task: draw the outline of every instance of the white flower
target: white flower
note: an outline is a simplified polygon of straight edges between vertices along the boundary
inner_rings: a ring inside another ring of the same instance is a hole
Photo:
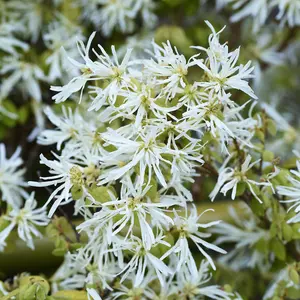
[[[94,23],[96,27],[101,27],[102,33],[106,36],[110,36],[115,29],[119,30],[123,33],[129,33],[133,31],[135,27],[135,21],[140,14],[142,18],[144,23],[148,27],[153,27],[156,21],[156,17],[153,13],[154,7],[155,9],[155,4],[153,0],[113,0],[115,1],[107,0],[98,0],[96,4],[94,3],[83,3],[86,1],[82,0],[83,4],[85,11],[86,9],[85,17],[88,17]],[[100,8],[96,7],[101,4]],[[89,8],[84,6],[91,6]],[[88,16],[88,9],[90,13]]]
[[[218,180],[213,190],[210,195],[210,197],[213,201],[220,191],[222,193],[225,195],[230,190],[232,190],[231,197],[233,200],[235,199],[238,185],[238,183],[244,183],[248,186],[250,191],[255,198],[261,203],[263,203],[257,195],[255,191],[256,186],[272,186],[271,182],[258,182],[252,179],[248,178],[247,173],[251,170],[253,166],[257,164],[261,160],[257,160],[251,163],[252,157],[248,154],[245,160],[242,165],[238,168],[234,169],[230,167],[226,167],[231,158],[231,155],[226,159],[221,169],[220,167]]]
[[[254,20],[254,30],[257,31],[261,25],[265,23],[268,16],[270,12],[270,4],[269,6],[270,1],[268,0],[250,0],[252,1],[246,0],[239,0],[234,2],[233,8],[240,11],[238,11],[231,17],[231,21],[234,22],[240,21],[242,19],[249,16],[253,18]]]
[[[289,207],[289,210],[293,209],[296,213],[296,215],[292,217],[292,218],[288,220],[288,223],[296,223],[300,221],[300,180],[297,179],[300,178],[300,161],[297,161],[297,170],[291,170],[291,175],[287,175],[289,176],[287,178],[291,185],[292,186],[278,186],[277,188],[277,192],[281,195],[287,197],[287,199],[286,200],[282,200],[283,203],[289,203],[293,204]]]
[[[61,265],[52,276],[51,280],[52,286],[51,284],[51,289],[53,293],[57,292],[59,290],[67,290],[82,289],[84,286],[86,275],[85,263],[82,258],[80,249],[75,255],[69,252],[65,255],[63,263]]]
[[[174,289],[176,293],[181,295],[182,299],[198,299],[198,297],[208,297],[208,299],[225,300],[230,300],[232,295],[232,294],[225,292],[220,286],[214,285],[207,285],[207,282],[210,280],[211,276],[209,272],[209,264],[206,260],[202,260],[197,274],[191,273],[187,267],[185,266],[178,271],[176,283],[178,285]]]
[[[164,286],[165,284],[165,277],[173,273],[173,272],[163,261],[152,254],[149,250],[145,249],[141,240],[137,238],[133,238],[135,239],[131,243],[131,247],[128,249],[133,255],[130,260],[122,271],[123,275],[122,274],[121,282],[125,280],[130,273],[134,273],[135,280],[134,281],[134,286],[139,286],[143,281],[145,277],[147,269],[155,271],[156,275],[159,280],[161,285]],[[154,248],[160,244],[167,244],[159,238],[157,238],[153,247]]]
[[[223,95],[227,90],[234,89],[240,90],[247,94],[252,98],[257,99],[253,91],[248,84],[247,80],[253,77],[252,73],[254,69],[251,65],[250,61],[245,65],[236,66],[239,56],[240,49],[239,48],[232,52],[229,52],[227,44],[221,45],[219,42],[218,37],[220,32],[216,33],[214,29],[210,23],[206,21],[207,25],[211,28],[212,32],[209,38],[209,48],[207,49],[200,47],[192,47],[204,51],[208,57],[206,60],[195,58],[194,64],[198,65],[205,73],[208,78],[208,82],[198,82],[198,86],[203,87],[208,90],[212,90],[219,95]]]
[[[57,127],[53,129],[46,129],[41,132],[38,137],[38,143],[44,145],[50,145],[55,144],[58,151],[62,150],[62,155],[70,156],[68,155],[76,152],[78,157],[82,154],[96,156],[108,155],[108,153],[103,146],[104,141],[101,139],[100,132],[106,129],[106,125],[100,121],[98,115],[94,112],[89,112],[83,116],[76,108],[73,112],[71,108],[64,107],[63,105],[61,114],[54,113],[50,107],[46,107],[44,111],[51,123]]]
[[[240,113],[249,102],[247,102],[240,106],[236,106],[236,104],[232,104],[228,98],[211,97],[211,95],[207,95],[209,99],[207,100],[202,99],[202,103],[194,104],[190,105],[187,111],[183,113],[184,120],[189,125],[190,129],[195,130],[201,137],[205,132],[209,131],[215,139],[219,141],[222,152],[228,152],[228,145],[232,144],[234,139],[249,147],[253,147],[250,141],[254,134],[254,129],[258,122],[251,117],[244,119]]]
[[[86,47],[81,40],[78,43],[78,50],[85,63],[80,63],[71,58],[68,59],[82,71],[82,75],[73,78],[69,83],[64,86],[52,86],[51,90],[58,92],[52,99],[58,103],[65,101],[74,93],[78,91],[82,93],[85,86],[88,81],[108,80],[109,84],[104,88],[99,88],[95,89],[96,95],[90,108],[90,110],[99,110],[104,105],[110,102],[115,103],[118,94],[123,88],[128,86],[127,67],[131,52],[131,50],[128,50],[121,63],[119,63],[116,51],[114,47],[111,48],[113,56],[112,60],[102,46],[98,45],[101,52],[99,55],[93,48],[93,50],[98,60],[92,61],[89,57],[89,52],[92,41],[95,35],[95,31],[89,38]]]
[[[176,181],[179,177],[183,178],[187,181],[193,182],[192,178],[196,173],[195,169],[200,166],[204,163],[203,157],[200,153],[203,146],[200,144],[198,140],[194,140],[189,143],[185,146],[180,149],[177,145],[174,139],[170,142],[171,139],[169,139],[167,146],[170,150],[169,153],[172,153],[172,163],[171,168],[172,180]]]
[[[11,207],[17,208],[22,205],[22,198],[26,198],[28,195],[24,188],[26,184],[23,178],[23,174],[25,173],[25,169],[21,168],[23,161],[20,157],[21,148],[17,148],[13,155],[9,158],[6,157],[6,150],[4,144],[0,144],[0,190],[2,194],[2,200],[7,202]]]
[[[0,49],[6,52],[15,56],[18,56],[18,52],[16,48],[18,48],[26,52],[29,48],[28,44],[16,38],[13,34],[20,29],[19,26],[17,26],[11,22],[8,23],[4,22],[0,25]]]
[[[180,217],[174,209],[174,229],[178,231],[179,237],[175,245],[162,256],[162,260],[163,259],[173,253],[179,256],[178,262],[176,266],[176,272],[180,272],[179,271],[183,265],[186,265],[189,270],[192,274],[197,274],[197,269],[196,264],[193,257],[188,244],[188,240],[191,240],[196,246],[200,252],[208,261],[214,270],[216,269],[212,259],[209,255],[203,248],[204,247],[215,251],[221,253],[226,253],[226,251],[213,244],[206,241],[202,238],[208,238],[212,235],[209,233],[200,232],[198,228],[208,228],[217,224],[221,221],[215,221],[205,224],[199,223],[199,220],[203,214],[209,211],[214,211],[212,210],[206,210],[199,215],[198,215],[195,205],[190,211],[189,217],[187,208],[185,217]]]
[[[121,178],[127,173],[131,171],[135,166],[139,166],[139,171],[141,183],[145,181],[146,176],[150,180],[153,173],[157,177],[159,182],[163,187],[167,188],[167,182],[163,172],[170,170],[173,177],[182,176],[182,177],[193,176],[195,168],[203,163],[202,155],[198,153],[202,147],[197,140],[191,139],[191,142],[181,149],[176,144],[174,136],[172,132],[176,133],[176,126],[169,127],[168,124],[164,129],[153,124],[142,128],[136,136],[130,137],[126,137],[127,133],[122,133],[117,131],[109,130],[100,136],[106,141],[108,145],[112,145],[118,149],[99,159],[103,161],[103,165],[108,167],[104,173],[100,177],[100,184]],[[165,133],[170,133],[167,144],[163,143],[158,137]],[[128,134],[133,131],[131,129]]]
[[[83,89],[85,85],[91,77],[91,69],[88,67],[93,63],[89,58],[89,53],[92,41],[96,33],[95,31],[91,35],[88,41],[86,47],[82,41],[78,41],[77,45],[78,51],[83,59],[85,63],[80,63],[69,57],[70,62],[75,66],[79,68],[83,73],[82,75],[74,77],[70,82],[63,86],[51,86],[51,90],[58,92],[53,98],[57,103],[64,102],[74,93],[81,90],[81,95]]]
[[[124,94],[125,99],[123,104],[115,108],[114,109],[110,108],[112,116],[108,119],[111,120],[121,117],[126,118],[135,118],[135,123],[136,128],[140,128],[142,124],[145,120],[150,118],[149,115],[154,114],[157,119],[164,119],[172,112],[178,110],[178,105],[171,107],[165,107],[159,104],[160,98],[155,96],[155,89],[154,85],[150,83],[146,83],[139,86],[132,86],[130,93],[126,92]]]
[[[36,200],[34,198],[34,193],[32,193],[26,201],[24,207],[21,209],[14,209],[6,216],[3,218],[11,223],[0,233],[0,248],[6,245],[5,240],[13,229],[17,226],[18,236],[26,243],[29,248],[34,249],[33,236],[42,238],[42,235],[35,226],[46,226],[49,222],[47,217],[45,208],[36,208],[37,204]]]
[[[162,186],[166,186],[166,181],[162,172],[162,165],[172,165],[168,160],[164,159],[162,155],[168,153],[168,148],[163,144],[159,144],[156,139],[159,130],[155,127],[151,127],[145,132],[139,134],[139,140],[137,139],[133,140],[125,137],[113,130],[109,130],[101,135],[104,140],[109,144],[115,146],[117,150],[110,153],[108,157],[101,158],[105,165],[116,165],[112,169],[108,169],[108,171],[99,177],[101,184],[116,180],[123,176],[137,165],[139,168],[140,180],[143,184],[146,173],[149,182],[153,175],[156,176]]]
[[[296,0],[273,0],[272,3],[274,5],[278,4],[278,8],[279,10],[276,19],[280,21],[281,25],[286,23],[291,27],[299,26],[300,24],[300,2]]]
[[[275,15],[273,14],[274,8],[277,12],[277,16],[275,13],[276,20],[280,21],[280,25],[282,26],[286,24],[290,27],[294,27],[300,25],[300,5],[298,0],[235,0],[217,0],[217,8],[222,8],[226,5],[231,5],[232,3],[232,8],[237,11],[230,19],[233,23],[244,19],[250,16],[253,20],[253,27],[254,31],[258,31],[261,26],[265,24],[270,16]]]
[[[26,97],[32,97],[35,101],[41,102],[42,98],[42,94],[39,81],[45,81],[46,79],[42,69],[37,65],[33,63],[27,61],[23,58],[13,57],[3,57],[4,63],[0,70],[0,75],[8,75],[8,77],[3,80],[0,90],[0,94],[2,98],[6,98],[10,93],[16,86],[20,88],[24,93]]]
[[[40,163],[45,165],[50,168],[50,174],[54,175],[47,177],[41,177],[42,180],[45,180],[45,182],[34,182],[30,181],[29,185],[37,187],[43,187],[52,186],[52,185],[56,187],[54,191],[51,194],[44,206],[46,207],[53,199],[55,200],[49,212],[48,216],[51,217],[54,213],[59,205],[65,204],[71,201],[70,196],[70,190],[74,183],[78,184],[80,187],[82,184],[82,172],[80,167],[75,165],[70,162],[68,158],[64,157],[60,157],[56,156],[57,160],[47,160],[41,153],[40,158]],[[57,187],[55,186],[60,185]]]
[[[284,286],[286,289],[290,288],[294,288],[295,290],[299,290],[299,285],[295,284],[290,278],[289,272],[291,268],[292,268],[296,267],[292,265],[289,265],[284,268],[278,272],[276,273],[275,277],[268,288],[264,295],[263,300],[267,300],[271,299],[275,296],[277,295],[278,289],[282,290]]]
[[[183,207],[187,204],[185,203],[193,201],[193,197],[191,192],[185,185],[186,182],[190,182],[193,183],[194,179],[190,178],[196,176],[196,173],[191,173],[185,176],[184,174],[180,174],[180,172],[175,172],[172,176],[171,180],[167,183],[167,187],[161,189],[160,191],[161,195],[162,193],[161,200],[167,207],[174,205],[178,205]],[[174,189],[176,193],[176,195],[171,195],[165,194],[163,193],[169,190],[167,189]]]
[[[127,278],[126,281],[126,286],[125,284],[121,284],[116,290],[111,293],[112,300],[120,299],[124,299],[125,296],[127,300],[128,299],[135,299],[135,297],[139,297],[137,298],[144,297],[141,299],[153,299],[154,293],[153,289],[151,287],[151,282],[156,279],[152,272],[149,272],[145,277],[143,281],[139,285],[135,285],[134,280],[135,278],[132,276]]]
[[[62,144],[66,141],[73,138],[75,140],[84,124],[84,121],[78,111],[72,112],[71,108],[67,109],[64,106],[62,109],[63,115],[62,117],[56,116],[50,107],[45,108],[45,113],[50,121],[57,127],[56,130],[50,129],[45,130],[39,135],[38,140],[38,144],[46,145],[57,144],[57,150],[61,150]]]
[[[284,63],[285,55],[282,54],[284,53],[279,52],[280,44],[274,43],[273,39],[274,39],[275,32],[273,32],[277,29],[270,27],[272,28],[267,28],[254,35],[255,43],[256,44],[253,44],[254,49],[253,50],[255,53],[258,59],[268,64],[273,65],[280,65]]]
[[[139,0],[135,1],[135,6],[134,8],[137,15],[140,12],[141,15],[145,26],[149,28],[153,28],[156,24],[157,18],[155,14],[153,12],[157,5],[154,0]]]
[[[42,6],[43,2],[42,0],[29,0],[25,2],[17,0],[13,1],[9,1],[8,6],[11,9],[13,9],[17,16],[17,19],[21,20],[23,26],[22,31],[27,37],[31,38],[32,42],[36,42],[38,40],[40,32],[42,28],[43,22],[43,10]]]
[[[229,213],[235,224],[223,223],[210,229],[210,231],[218,236],[215,242],[218,245],[226,243],[234,243],[234,248],[227,254],[219,258],[219,261],[228,265],[234,270],[238,270],[247,267],[255,268],[256,266],[260,268],[268,267],[266,263],[267,261],[263,254],[258,251],[253,247],[261,240],[268,242],[271,238],[269,232],[258,227],[258,220],[247,205],[241,205],[237,208],[242,211],[242,218],[233,207],[229,207]]]
[[[143,245],[146,250],[150,250],[155,242],[154,225],[160,230],[162,230],[170,227],[173,223],[172,219],[166,214],[166,210],[162,210],[167,206],[163,203],[152,203],[147,195],[147,193],[151,187],[148,187],[142,191],[142,187],[132,183],[130,179],[123,180],[120,195],[120,199],[113,199],[113,194],[111,200],[102,204],[102,208],[99,212],[95,213],[93,217],[79,225],[77,229],[82,229],[86,230],[89,226],[97,229],[97,227],[108,226],[113,220],[112,230],[111,234],[114,236],[123,231],[125,236],[125,240],[132,237],[134,228],[136,227],[140,228]]]
[[[99,0],[98,3],[102,5],[101,9],[94,11],[91,16],[93,21],[97,26],[101,26],[102,31],[105,36],[110,36],[115,27],[119,29],[124,33],[132,32],[134,28],[134,19],[136,15],[136,11],[133,7],[133,0],[117,0],[113,1],[107,0]]]
[[[79,40],[84,40],[84,37],[82,33],[80,28],[71,23],[68,19],[65,18],[60,14],[56,20],[49,24],[48,31],[43,34],[43,39],[47,48],[51,50],[51,54],[46,58],[46,63],[50,68],[48,76],[51,82],[58,78],[63,79],[63,75],[71,75],[72,77],[78,75],[79,70],[76,68],[71,68],[69,62],[67,58],[66,51],[69,57],[76,59],[80,56],[75,46],[78,39]]]
[[[186,106],[187,112],[192,108],[203,102],[208,101],[211,97],[208,93],[201,91],[200,90],[197,85],[197,82],[192,83],[194,84],[190,84],[186,85],[184,89],[179,88],[178,92],[183,95],[182,96],[179,100],[182,104]]]
[[[111,59],[105,51],[102,46],[98,45],[98,46],[101,51],[101,55],[97,54],[99,62],[95,62],[95,69],[91,71],[93,71],[95,75],[96,79],[102,79],[108,80],[109,84],[104,87],[106,88],[100,88],[96,89],[96,95],[93,100],[90,110],[99,110],[104,104],[108,104],[112,105],[116,102],[118,93],[122,94],[123,89],[127,90],[130,85],[128,71],[128,66],[132,50],[133,49],[128,49],[123,59],[120,64],[114,45],[111,49],[113,56]]]
[[[191,106],[189,110],[183,114],[183,115],[186,120],[195,131],[200,132],[210,131],[213,137],[220,140],[222,152],[226,149],[227,152],[226,144],[228,144],[230,140],[234,139],[236,136],[225,123],[224,121],[220,119],[220,112],[221,106],[220,101],[216,99],[208,102],[202,103],[198,105]]]
[[[163,43],[162,47],[153,42],[154,51],[152,55],[153,55],[154,59],[144,61],[144,65],[148,73],[157,77],[156,83],[165,86],[163,89],[164,94],[167,94],[167,99],[174,97],[178,91],[179,87],[183,88],[186,86],[186,82],[185,77],[188,73],[188,68],[196,63],[192,59],[187,62],[185,56],[180,54],[175,46],[173,49],[169,41],[167,43]]]

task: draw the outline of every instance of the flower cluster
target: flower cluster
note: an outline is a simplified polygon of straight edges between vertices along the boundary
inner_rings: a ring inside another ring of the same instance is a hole
[[[33,249],[34,248],[33,237],[43,237],[36,226],[46,226],[48,223],[48,219],[46,213],[46,208],[36,208],[37,204],[36,200],[34,198],[34,193],[28,194],[25,189],[27,185],[23,177],[25,170],[21,168],[23,162],[19,155],[20,155],[20,148],[16,150],[14,154],[9,158],[6,157],[6,150],[4,144],[0,144],[0,179],[1,207],[5,208],[5,213],[1,214],[0,221],[0,249],[2,252],[7,244],[6,241],[9,235],[15,227],[17,228],[18,234],[21,239],[26,242],[27,246]]]
[[[21,117],[16,107],[12,112],[12,103],[7,108],[5,103],[10,102],[10,98],[16,95],[18,99],[22,99],[29,100],[31,104],[31,109],[35,116],[36,122],[36,126],[29,138],[33,140],[44,127],[43,105],[42,100],[46,98],[42,90],[44,84],[48,85],[56,80],[61,80],[63,83],[65,78],[78,74],[78,69],[68,67],[66,56],[62,46],[70,53],[68,55],[72,57],[72,49],[76,47],[76,42],[78,37],[84,39],[81,28],[60,14],[56,13],[52,19],[47,18],[44,13],[43,1],[30,0],[25,3],[21,1],[16,0],[7,2],[1,2],[1,42],[1,49],[0,72],[2,79],[0,90],[0,112],[17,121]],[[44,52],[42,56],[36,51],[36,45],[42,43]],[[20,102],[21,106],[20,110],[25,109],[26,105],[26,100],[25,103]],[[78,58],[78,54],[76,50],[74,58]]]
[[[115,29],[117,29],[124,33],[131,33],[136,27],[136,21],[139,17],[146,27],[154,27],[157,18],[153,12],[156,6],[155,2],[152,0],[103,0],[97,0],[93,1],[87,0],[78,0],[74,2],[82,11],[82,18],[85,20],[94,24],[95,28],[101,28],[102,33],[106,36],[110,36]]]
[[[0,199],[0,252],[17,257],[15,237],[21,239],[38,258],[39,245],[53,243],[47,266],[52,256],[64,257],[63,262],[50,278],[24,274],[15,260],[1,265],[1,276],[10,279],[0,283],[0,299],[73,299],[104,300],[129,299],[133,300],[252,299],[276,300],[285,298],[300,299],[300,170],[298,105],[300,52],[298,28],[300,24],[300,0],[160,0],[0,0]],[[33,174],[39,175],[39,181],[27,181]],[[11,281],[13,269],[19,274]],[[41,171],[35,170],[39,158]],[[216,27],[211,25],[205,18],[210,18]],[[51,273],[41,266],[43,274]]]
[[[71,1],[51,0],[46,3],[40,0],[28,0],[25,5],[21,0],[12,0],[10,1],[1,1],[1,32],[0,36],[1,44],[0,74],[3,78],[0,90],[0,113],[12,118],[17,122],[22,112],[14,111],[11,106],[11,97],[14,99],[13,103],[19,105],[19,98],[30,101],[30,110],[34,113],[36,126],[29,137],[32,141],[45,127],[45,122],[42,112],[44,108],[44,104],[48,99],[49,94],[44,92],[42,88],[50,84],[64,84],[79,73],[78,66],[70,65],[65,52],[72,58],[81,61],[75,46],[77,40],[85,41],[85,27],[91,26],[96,30],[101,29],[104,40],[116,32],[120,32],[125,35],[137,32],[139,28],[146,30],[145,40],[140,41],[141,35],[129,36],[131,43],[137,38],[136,47],[147,45],[154,34],[160,9],[164,7],[163,3],[158,3],[152,0],[81,0]],[[247,1],[217,0],[217,9],[230,5],[237,13],[233,15],[232,21],[238,21],[247,16],[255,17],[254,26],[257,30],[266,22],[269,15],[275,15],[280,24],[287,24],[291,27],[299,26],[299,1],[295,0],[257,1]],[[264,35],[258,42],[254,55],[261,62],[271,64],[279,64],[283,57],[277,53],[275,45],[266,45],[266,36]],[[28,109],[25,100],[21,109]],[[247,71],[253,72],[245,68],[243,76],[247,76]],[[256,82],[261,79],[256,73]],[[197,7],[202,10],[201,4],[197,3]],[[194,18],[200,18],[196,13]],[[261,71],[258,66],[255,71]],[[239,55],[238,51],[232,56]],[[255,42],[259,40],[255,36]]]
[[[83,62],[69,59],[82,72],[65,85],[51,87],[57,93],[52,97],[58,103],[69,101],[79,94],[82,110],[63,109],[63,115],[57,115],[48,107],[45,112],[56,128],[43,131],[38,138],[39,143],[46,145],[54,144],[60,152],[51,159],[41,155],[41,163],[47,166],[51,175],[41,178],[42,182],[30,182],[31,186],[42,187],[51,186],[55,187],[46,204],[53,203],[49,212],[49,217],[53,216],[58,207],[74,201],[76,214],[80,214],[85,219],[76,229],[88,236],[88,242],[77,251],[66,257],[65,265],[56,275],[56,286],[72,287],[77,278],[85,275],[85,284],[91,297],[97,300],[104,291],[110,291],[111,299],[133,296],[143,296],[146,300],[155,296],[159,299],[179,294],[184,299],[202,295],[215,299],[229,299],[239,297],[224,291],[218,286],[201,286],[209,279],[208,266],[216,268],[210,252],[227,253],[222,249],[206,240],[212,235],[206,229],[218,225],[219,221],[201,222],[203,214],[209,214],[209,209],[200,213],[189,203],[193,201],[189,187],[194,181],[198,169],[209,165],[207,154],[208,149],[213,149],[221,155],[228,156],[229,150],[237,144],[247,148],[252,147],[251,140],[258,122],[250,116],[244,119],[242,111],[249,102],[240,105],[231,98],[235,90],[251,98],[256,98],[248,83],[253,71],[250,62],[245,65],[238,64],[240,49],[230,51],[227,44],[219,43],[219,33],[207,22],[211,31],[208,48],[194,47],[198,53],[188,59],[168,42],[160,45],[153,42],[153,51],[144,59],[131,58],[131,48],[120,59],[115,48],[111,47],[112,57],[98,44],[96,49],[92,47],[95,32],[91,36],[87,43],[79,42],[78,47]],[[231,174],[232,179],[238,176],[251,188],[258,183],[245,174],[254,165],[248,156],[238,175]],[[203,257],[201,266],[195,259],[190,247],[196,247]],[[197,79],[190,79],[194,71],[202,73]],[[116,286],[114,278],[118,278],[120,286]],[[218,182],[217,186],[216,195],[222,184]],[[95,59],[90,55],[92,49]],[[84,92],[89,89],[89,96]]]
[[[237,11],[231,18],[231,22],[236,22],[241,20],[246,17],[251,17],[253,20],[254,29],[257,30],[261,27],[260,26],[265,24],[268,18],[275,12],[275,17],[276,21],[279,21],[281,26],[286,24],[290,27],[300,26],[300,5],[299,1],[295,0],[241,0],[233,1],[235,0],[217,0],[217,8],[219,9],[231,4],[233,9]]]

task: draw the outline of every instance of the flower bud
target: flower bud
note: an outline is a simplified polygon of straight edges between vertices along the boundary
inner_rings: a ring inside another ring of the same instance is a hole
[[[39,276],[25,276],[20,279],[20,288],[19,299],[22,300],[29,300],[27,299],[36,300],[45,300],[50,290],[50,287],[47,281],[43,278]]]

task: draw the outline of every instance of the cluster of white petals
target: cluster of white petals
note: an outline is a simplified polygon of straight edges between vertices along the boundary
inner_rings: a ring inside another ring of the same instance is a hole
[[[212,299],[229,299],[238,297],[224,291],[218,286],[207,286],[209,264],[215,270],[211,251],[224,254],[224,250],[206,240],[212,235],[206,230],[217,225],[220,221],[200,222],[204,213],[213,213],[208,211],[200,212],[190,204],[193,200],[188,187],[193,183],[199,167],[205,164],[204,150],[208,147],[202,139],[210,133],[221,155],[228,156],[228,148],[237,142],[246,147],[252,147],[251,141],[257,121],[250,117],[244,118],[241,113],[247,104],[240,105],[233,101],[231,93],[235,90],[251,98],[256,98],[248,83],[253,71],[250,62],[244,65],[238,63],[240,49],[230,51],[228,45],[219,43],[220,32],[216,32],[211,24],[207,23],[211,30],[208,48],[194,47],[198,53],[188,59],[168,42],[160,45],[153,42],[153,49],[145,58],[137,59],[131,56],[133,49],[127,49],[122,58],[112,45],[110,56],[102,46],[93,47],[94,32],[85,45],[81,40],[77,45],[82,60],[68,59],[81,73],[62,86],[51,86],[56,93],[52,98],[58,103],[73,100],[78,94],[82,109],[73,111],[69,108],[62,108],[63,115],[58,115],[48,107],[45,112],[55,129],[46,129],[39,135],[38,142],[44,145],[55,145],[59,153],[52,159],[41,156],[41,163],[48,167],[50,175],[41,178],[42,182],[29,182],[34,187],[55,187],[45,206],[53,203],[49,212],[51,217],[60,205],[75,202],[75,214],[79,214],[85,219],[76,229],[88,236],[88,242],[73,255],[67,255],[65,263],[56,275],[56,288],[68,286],[72,288],[77,279],[85,274],[85,284],[90,297],[100,299],[98,286],[104,290],[110,290],[111,299],[142,295],[149,300],[157,291],[150,288],[152,282],[158,281],[161,287],[158,297],[181,293],[183,298],[190,297],[206,296]],[[193,244],[203,256],[201,266],[196,262],[191,250]],[[189,76],[193,69],[199,71],[202,76],[192,81]],[[251,158],[247,158],[241,171],[248,171]],[[117,276],[121,285],[114,289],[113,280]],[[246,183],[251,187],[255,182],[250,179]]]
[[[281,26],[286,25],[286,24],[290,27],[300,26],[300,4],[298,0],[236,0],[217,0],[217,8],[219,9],[225,6],[229,5],[236,11],[231,18],[231,22],[236,22],[241,20],[247,17],[251,17],[253,20],[254,29],[257,30],[261,27],[260,26],[265,24],[267,20],[271,15],[275,15],[275,20],[279,22]]]
[[[14,232],[31,250],[35,249],[35,240],[46,236],[55,239],[55,249],[52,254],[64,256],[63,263],[49,280],[52,295],[59,291],[86,292],[88,300],[192,300],[196,299],[241,300],[241,296],[229,287],[215,284],[213,274],[219,267],[227,271],[239,272],[246,269],[273,277],[263,299],[277,299],[282,287],[300,289],[300,263],[291,261],[300,254],[300,154],[296,152],[297,160],[286,160],[291,148],[300,144],[294,114],[282,112],[281,100],[289,96],[288,89],[296,91],[300,44],[296,30],[300,25],[300,0],[194,0],[163,0],[0,0],[0,124],[0,138],[11,143],[6,131],[14,126],[25,125],[32,130],[27,139],[52,150],[39,155],[41,170],[38,180],[26,182],[25,178],[32,170],[26,171],[19,146],[13,153],[11,147],[0,143],[0,252],[8,251]],[[204,29],[198,23],[206,13],[215,18],[222,9],[224,14],[217,24],[226,24],[226,14],[233,36],[228,40],[244,44],[231,49],[231,44],[221,38],[226,26],[217,31],[208,20]],[[236,201],[228,214],[218,213],[199,201],[212,200],[217,212],[225,197]],[[34,198],[39,190],[32,192],[32,188],[40,188],[49,196],[39,202]],[[76,241],[65,234],[65,227],[54,227],[61,221],[71,228]],[[188,47],[190,43],[202,41],[207,31],[209,36],[205,44]],[[0,280],[0,296],[9,294],[5,286]],[[296,279],[289,274],[292,268],[296,273]],[[228,223],[220,220],[226,214]],[[29,119],[34,114],[34,127]],[[288,70],[293,76],[284,76]],[[77,220],[72,224],[71,215]],[[33,164],[29,158],[27,165]]]
[[[234,244],[235,247],[227,254],[219,258],[219,262],[228,266],[234,270],[240,270],[246,268],[252,268],[269,269],[270,265],[266,257],[263,252],[255,248],[258,243],[266,243],[271,239],[269,231],[263,229],[258,226],[258,219],[251,211],[247,205],[241,205],[237,208],[243,212],[243,217],[239,216],[236,210],[232,207],[230,207],[229,211],[231,218],[234,222],[234,224],[226,223],[222,223],[209,231],[218,235],[218,237],[215,242],[217,245],[226,244]]]
[[[11,157],[7,158],[5,144],[0,144],[0,199],[1,206],[5,203],[7,213],[2,215],[0,219],[0,251],[4,250],[7,243],[6,241],[13,229],[17,228],[18,236],[32,249],[34,249],[33,237],[42,237],[42,236],[37,227],[48,225],[48,220],[45,206],[37,209],[37,203],[34,197],[34,193],[28,194],[25,188],[27,184],[24,180],[23,176],[26,170],[22,168],[23,161],[20,157],[21,148],[18,148]]]
[[[78,6],[82,11],[82,17],[88,21],[93,23],[96,28],[101,28],[102,33],[106,36],[110,36],[114,30],[118,29],[123,33],[131,33],[136,27],[136,19],[140,18],[146,27],[153,27],[156,22],[156,16],[153,12],[156,6],[155,1],[151,0],[96,0],[92,1],[88,0],[78,0],[73,4]]]

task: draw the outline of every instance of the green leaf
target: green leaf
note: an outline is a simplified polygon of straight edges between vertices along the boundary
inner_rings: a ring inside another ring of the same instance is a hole
[[[277,238],[273,238],[270,244],[271,250],[275,255],[278,259],[284,261],[286,258],[286,249],[282,242]]]
[[[300,239],[300,224],[294,224],[292,225],[293,233],[293,239]]]
[[[284,240],[288,242],[292,240],[293,236],[293,230],[291,226],[285,223],[282,226],[282,232]]]
[[[61,248],[57,248],[56,250],[55,248],[52,252],[53,255],[58,257],[63,256],[67,253],[66,249]]]
[[[269,133],[273,136],[275,136],[277,132],[277,126],[275,122],[271,119],[268,119],[267,122],[267,129]]]
[[[286,288],[286,295],[288,297],[284,299],[288,299],[299,300],[300,298],[300,289],[298,289],[294,287],[289,287],[291,288]]]
[[[298,274],[297,270],[294,269],[296,268],[291,268],[289,271],[289,276],[291,280],[294,284],[299,285],[300,281],[299,272]]]
[[[261,238],[255,245],[256,250],[264,254],[268,254],[269,252],[269,240],[267,240],[263,238]]]
[[[111,201],[111,197],[110,193],[113,193],[113,190],[110,190],[112,189],[105,186],[92,186],[89,190],[89,192],[91,195],[95,200],[96,201],[100,203],[105,203],[109,201]]]
[[[251,201],[250,206],[253,212],[258,216],[264,216],[265,212],[264,206],[261,202],[260,204],[257,199],[253,198]]]
[[[274,238],[275,237],[277,236],[278,228],[278,227],[277,223],[273,222],[270,227],[270,231],[268,232],[270,232],[270,236]]]
[[[265,139],[265,135],[262,130],[257,129],[256,131],[255,129],[255,136],[260,140],[263,142]]]
[[[74,243],[70,244],[70,250],[74,251],[75,250],[79,249],[79,248],[83,247],[83,244],[81,243]]]
[[[268,150],[265,150],[262,155],[264,161],[271,162],[272,162],[275,156],[274,153]]]
[[[236,196],[240,196],[243,195],[247,187],[247,184],[244,182],[239,182],[237,185],[237,187]]]

